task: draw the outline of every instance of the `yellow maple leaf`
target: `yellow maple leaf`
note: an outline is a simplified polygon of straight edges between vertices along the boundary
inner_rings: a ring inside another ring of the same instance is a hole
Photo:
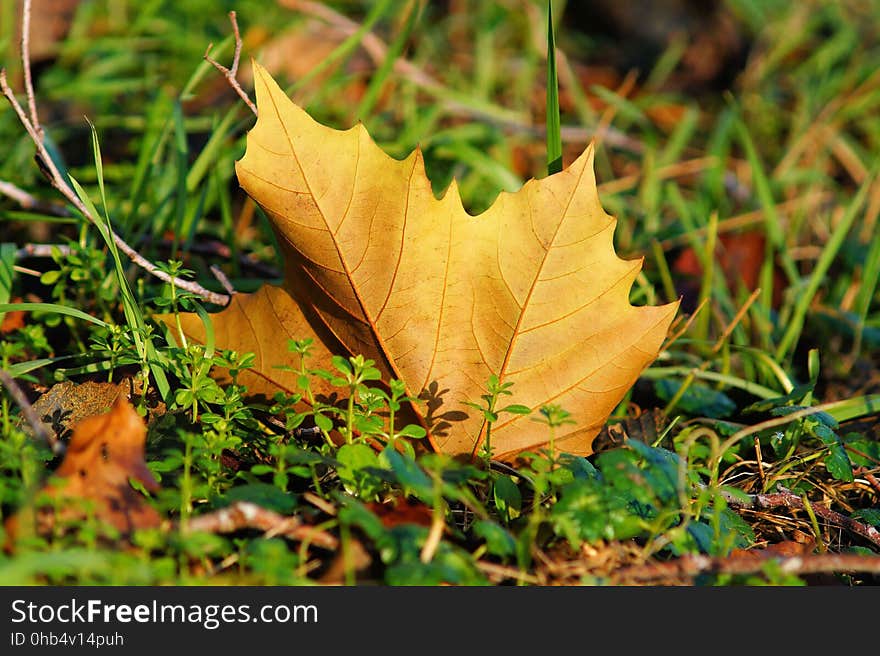
[[[646,366],[655,359],[678,305],[632,307],[627,296],[643,260],[622,260],[615,254],[612,242],[616,221],[601,208],[594,176],[592,145],[564,171],[540,180],[529,180],[517,193],[502,193],[484,214],[472,217],[464,210],[454,181],[440,200],[434,197],[418,150],[399,162],[381,151],[361,124],[343,132],[318,124],[289,99],[261,66],[254,64],[259,118],[247,137],[246,155],[235,165],[240,184],[269,216],[282,248],[286,267],[284,287],[266,286],[252,295],[237,295],[230,307],[213,317],[217,346],[257,353],[255,370],[244,381],[254,393],[296,389],[295,374],[275,368],[291,358],[285,347],[287,338],[312,337],[318,346],[315,367],[328,363],[331,354],[361,354],[375,360],[385,377],[402,379],[409,394],[432,397],[422,417],[434,448],[453,454],[475,453],[486,434],[484,417],[464,404],[479,400],[490,375],[512,384],[510,401],[536,410],[551,403],[566,409],[577,423],[557,429],[556,448],[584,455],[609,415]],[[507,458],[548,443],[548,431],[525,415],[502,414],[491,429],[496,458]],[[202,335],[201,321],[189,316],[183,329],[196,339]]]

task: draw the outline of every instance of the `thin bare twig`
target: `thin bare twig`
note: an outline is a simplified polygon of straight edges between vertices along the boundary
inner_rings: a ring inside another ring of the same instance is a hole
[[[14,200],[23,207],[29,209],[35,207],[37,203],[37,199],[32,195],[9,182],[4,181],[0,181],[0,193]]]
[[[803,500],[797,495],[785,489],[780,487],[780,491],[775,493],[749,495],[748,499],[744,500],[732,495],[724,495],[729,505],[738,508],[766,510],[781,507],[797,510],[806,510]],[[811,504],[813,512],[831,524],[843,528],[868,540],[874,544],[880,547],[880,531],[874,527],[863,523],[836,512],[818,504]]]
[[[36,100],[32,80],[29,46],[30,20],[31,14],[31,0],[24,0],[22,11],[21,57],[22,59],[24,83],[31,121],[36,132],[42,140],[44,133],[39,121],[36,104]]]
[[[223,287],[230,297],[236,293],[230,281],[223,271],[217,265],[211,265],[210,270],[211,272]]]
[[[227,68],[209,56],[214,43],[209,44],[203,57],[219,71],[223,74],[229,84],[249,107],[255,116],[259,115],[255,105],[250,99],[246,92],[242,89],[236,78],[239,64],[242,46],[242,42],[238,25],[235,11],[230,11],[229,16],[233,31],[235,43],[235,47],[233,61],[231,68]]]
[[[330,533],[301,523],[296,516],[285,516],[250,502],[238,501],[225,508],[192,518],[187,523],[187,531],[201,531],[215,533],[231,533],[246,529],[256,529],[272,535],[280,535],[296,541],[304,541],[328,550],[336,550],[339,545],[338,539]]]
[[[727,574],[750,574],[762,572],[769,560],[777,560],[781,572],[798,575],[825,573],[853,572],[880,574],[880,556],[855,554],[827,554],[784,557],[763,557],[758,554],[751,555],[747,554],[716,558],[700,555],[686,555],[671,561],[626,567],[616,572],[614,578],[619,581],[640,582],[661,581],[683,577],[692,578],[704,573]]]
[[[32,257],[42,258],[43,257],[51,257],[56,251],[63,255],[69,255],[72,251],[71,246],[64,244],[28,244],[18,249],[15,254],[16,260]]]
[[[307,491],[302,494],[304,500],[310,503],[320,510],[330,516],[336,516],[338,513],[337,509],[329,502],[312,492]]]
[[[679,162],[656,169],[653,173],[657,180],[675,179],[700,173],[716,165],[718,161],[714,156],[696,158]],[[615,194],[636,188],[643,180],[644,172],[636,174],[629,175],[596,185],[601,194]],[[602,140],[610,126],[600,127],[595,130],[596,140]]]
[[[232,248],[223,242],[215,240],[196,240],[187,246],[187,253],[204,254],[231,260],[233,256]],[[245,253],[238,253],[238,264],[256,273],[263,278],[279,278],[284,274],[270,264],[262,262],[252,255]],[[144,244],[152,244],[161,249],[172,250],[178,246],[172,239],[154,239],[148,235],[144,237]]]
[[[45,146],[42,128],[38,122],[36,104],[30,73],[30,60],[28,35],[30,23],[31,2],[26,0],[23,5],[22,28],[22,62],[25,73],[25,86],[31,117],[27,116],[8,83],[5,69],[0,69],[0,89],[9,102],[37,149],[39,162],[43,165],[51,183],[85,218],[95,225],[100,227],[98,217],[93,216],[61,174]],[[174,278],[160,269],[138,253],[111,229],[110,234],[117,247],[136,264],[158,278],[196,295],[211,303],[225,305],[231,300],[229,296],[213,292],[192,281],[184,281]]]
[[[872,474],[868,468],[864,467],[860,467],[854,473],[859,476],[863,476],[873,488],[877,493],[880,493],[880,481]]]
[[[515,568],[502,565],[486,561],[481,560],[476,562],[476,567],[485,573],[489,578],[497,583],[507,580],[514,580],[534,585],[540,584],[540,580],[535,576],[521,571]]]
[[[439,512],[435,509],[428,535],[426,538],[420,553],[420,560],[424,563],[428,563],[432,560],[441,541],[446,526],[444,513]]]
[[[22,207],[26,209],[33,209],[37,210],[58,216],[70,216],[70,213],[65,206],[58,203],[54,203],[38,199],[28,192],[7,181],[0,180],[0,194],[4,195],[15,201]]]
[[[58,455],[64,452],[66,446],[46,429],[28,400],[24,392],[15,380],[7,371],[0,369],[0,382],[6,387],[14,401],[21,407],[22,414],[34,432],[37,438],[48,445],[54,454]]]
[[[0,89],[10,103],[38,150],[38,155],[47,171],[52,185],[89,221],[98,226],[98,218],[94,217],[82,201],[68,184],[58,169],[45,146],[41,137],[25,113],[8,84],[5,69],[0,71]],[[209,302],[225,306],[230,300],[229,296],[210,291],[195,282],[173,278],[143,257],[122,239],[118,234],[111,230],[110,233],[117,247],[136,264],[156,277],[194,294]]]

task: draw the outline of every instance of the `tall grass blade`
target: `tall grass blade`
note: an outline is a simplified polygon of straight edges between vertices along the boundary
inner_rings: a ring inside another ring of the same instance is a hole
[[[858,319],[852,352],[856,356],[861,350],[864,330],[872,300],[874,297],[880,282],[880,239],[875,236],[871,243],[865,259],[861,284],[856,299],[855,308]]]
[[[84,320],[93,323],[102,327],[109,327],[109,324],[104,321],[77,309],[57,304],[32,302],[23,302],[21,303],[0,303],[0,314],[12,311],[35,311],[52,312]]]
[[[797,343],[802,332],[808,309],[820,286],[825,282],[827,273],[829,269],[864,202],[873,180],[872,175],[864,182],[847,208],[840,222],[835,228],[824,247],[809,279],[805,291],[798,296],[792,316],[775,352],[775,359],[781,362]]]
[[[114,261],[114,270],[122,299],[123,311],[140,359],[147,365],[153,375],[157,388],[164,400],[170,392],[170,385],[163,369],[158,366],[158,355],[147,330],[143,314],[125,275],[125,271],[115,242],[107,208],[103,175],[103,168],[99,140],[94,126],[90,124],[93,150],[100,194],[105,213],[101,214],[94,205],[87,193],[75,179],[70,179],[77,194],[95,218],[100,233],[105,241]]]
[[[772,192],[770,182],[750,134],[744,122],[738,117],[736,121],[736,128],[740,142],[745,152],[746,158],[749,164],[756,192],[764,214],[766,232],[768,239],[768,259],[772,258],[773,250],[778,254],[781,263],[790,283],[796,284],[800,278],[798,271],[785,246],[785,236],[780,218]],[[762,288],[766,294],[772,293],[772,285],[762,282]],[[770,301],[765,299],[767,307]]]
[[[14,378],[20,377],[31,372],[50,365],[80,357],[79,354],[59,356],[49,358],[43,358],[14,363],[9,365],[6,369],[7,373]]]
[[[0,246],[0,304],[4,304],[9,302],[11,296],[12,284],[14,273],[13,269],[16,249],[15,244],[9,243],[2,243]],[[0,311],[0,324],[3,320],[4,313]]]
[[[378,99],[386,80],[393,69],[394,63],[401,55],[406,44],[421,15],[421,5],[411,0],[408,4],[406,22],[390,45],[382,63],[371,77],[369,84],[357,109],[357,118],[362,121],[371,113]]]
[[[559,104],[558,81],[555,52],[556,48],[555,42],[552,7],[552,1],[548,0],[547,41],[546,124],[548,174],[553,174],[561,171],[563,163],[562,156],[561,122]]]

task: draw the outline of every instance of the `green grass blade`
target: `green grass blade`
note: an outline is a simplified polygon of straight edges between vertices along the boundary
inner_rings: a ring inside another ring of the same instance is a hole
[[[666,302],[674,302],[679,296],[675,288],[671,272],[664,252],[660,243],[657,239],[652,239],[651,242],[652,253],[654,257],[666,299]]]
[[[64,379],[68,379],[79,376],[107,372],[114,368],[113,362],[108,359],[91,362],[80,366],[65,368],[58,368],[55,372],[56,378]],[[116,366],[119,366],[117,362]]]
[[[715,158],[715,165],[705,172],[706,188],[710,190],[717,202],[728,202],[724,183],[725,173],[725,163],[728,159],[731,147],[732,135],[735,119],[735,111],[729,106],[724,108],[716,120],[708,139],[706,150],[707,154]]]
[[[57,224],[80,224],[80,219],[74,217],[53,215],[37,212],[13,210],[2,212],[0,218],[12,221]]]
[[[464,142],[453,142],[435,149],[436,155],[447,156],[453,159],[466,163],[491,181],[493,185],[503,191],[514,192],[522,187],[522,180],[500,162],[476,147]]]
[[[67,165],[59,149],[47,131],[44,135],[44,145],[52,161],[56,166],[61,177],[69,184],[71,182]]]
[[[698,300],[698,305],[710,301],[715,284],[716,274],[716,256],[715,258],[717,239],[717,213],[712,213],[707,228],[703,259],[705,263],[700,283],[700,288]],[[697,316],[694,332],[697,339],[708,341],[711,316],[711,306],[707,308]]]
[[[137,311],[131,316],[126,298],[132,294],[127,281],[121,270],[122,266],[111,231],[109,223],[98,210],[85,190],[76,179],[70,178],[73,188],[90,213],[96,220],[95,224],[106,243],[115,261],[119,286],[123,301],[123,308],[125,312],[127,322],[134,333],[133,337],[140,353],[141,351],[140,338],[136,329],[138,325],[137,317],[141,314]]]
[[[174,200],[173,252],[177,252],[181,238],[187,231],[185,226],[188,191],[186,181],[189,153],[189,147],[185,128],[183,124],[183,110],[180,102],[175,102],[172,114],[172,120],[175,149],[176,181]]]
[[[96,220],[95,224],[107,244],[113,258],[118,283],[122,300],[123,311],[130,329],[139,358],[148,365],[162,398],[166,399],[170,391],[170,385],[163,369],[157,365],[158,355],[147,332],[144,318],[126,277],[122,263],[113,235],[109,217],[102,217],[87,193],[77,181],[71,177],[72,186],[79,197]],[[100,151],[96,132],[93,127],[92,135],[96,166],[100,166]]]
[[[7,303],[11,297],[12,283],[14,274],[13,266],[15,261],[16,245],[11,243],[2,243],[0,246],[0,304]],[[0,312],[0,322],[2,322],[3,316]]]
[[[233,133],[233,127],[240,109],[238,105],[230,109],[220,122],[212,128],[210,137],[190,168],[186,176],[186,188],[188,192],[193,193],[203,179],[216,165],[218,160],[224,153],[224,148],[228,148],[230,138]]]
[[[360,43],[364,37],[387,11],[392,4],[390,0],[379,0],[372,8],[359,28],[307,74],[284,91],[289,97],[295,91],[304,87],[330,67],[349,56]]]
[[[555,51],[556,51],[552,7],[552,1],[548,0],[547,39],[546,124],[547,158],[549,175],[560,172],[563,166],[562,155],[561,122],[559,103],[558,80]]]
[[[848,206],[840,222],[835,228],[824,248],[811,274],[804,292],[799,295],[791,318],[775,352],[775,359],[781,362],[797,343],[802,331],[807,312],[812,301],[820,286],[825,282],[827,273],[842,244],[862,206],[873,181],[874,176],[869,176]]]
[[[229,260],[232,270],[232,276],[237,277],[241,275],[239,256],[239,248],[235,230],[235,223],[232,213],[232,205],[229,186],[223,178],[219,168],[212,167],[209,180],[216,198],[221,220],[224,242],[230,247],[230,256]]]
[[[200,222],[204,215],[205,204],[210,190],[210,184],[204,184],[198,196],[187,201],[187,208],[185,220],[185,231],[180,236],[184,242],[182,247],[184,251],[190,250]]]
[[[856,297],[855,308],[858,319],[852,353],[856,356],[861,349],[863,335],[870,307],[880,282],[880,240],[875,236],[871,243],[865,260],[861,284]]]
[[[773,196],[770,183],[751,136],[745,124],[741,119],[737,117],[736,124],[737,132],[751,170],[756,192],[764,214],[766,231],[768,240],[778,255],[782,266],[789,280],[793,284],[797,283],[800,277],[796,267],[787,250],[785,243],[785,237],[780,219]],[[772,285],[761,285],[766,296],[772,292]]]
[[[682,153],[696,132],[698,125],[698,121],[700,114],[696,108],[690,107],[675,128],[662,151],[657,158],[657,164],[658,168],[673,164],[681,157]]]
[[[372,111],[386,80],[393,69],[394,62],[400,57],[407,42],[421,15],[421,5],[409,1],[408,5],[406,22],[389,47],[382,63],[371,77],[369,84],[357,109],[356,117],[360,120],[364,120]]]
[[[646,128],[650,128],[651,122],[647,117],[643,110],[634,102],[605,87],[598,85],[592,85],[589,90],[605,103],[614,107],[617,117],[631,123],[634,123]]]
[[[644,85],[645,89],[653,91],[660,90],[679,64],[687,49],[688,44],[686,39],[682,36],[671,35],[667,47],[659,57],[648,75]]]
[[[668,367],[650,367],[641,374],[642,378],[652,380],[664,380],[679,376],[683,377],[691,376],[695,378],[723,384],[730,387],[740,389],[761,399],[772,399],[781,396],[779,391],[742,378],[730,375],[683,366],[672,366]]]
[[[0,246],[0,305],[8,303],[11,297],[12,285],[14,274],[14,266],[16,249],[15,244],[9,243],[2,243]],[[2,324],[5,312],[0,310],[0,324]]]
[[[816,406],[826,412],[839,422],[843,422],[867,416],[876,415],[880,412],[880,394],[872,394]]]
[[[46,366],[51,365],[78,357],[77,355],[67,355],[51,358],[44,358],[11,364],[6,368],[6,372],[14,378],[16,378],[37,370]]]
[[[203,59],[196,68],[184,86],[180,93],[180,101],[185,102],[195,97],[194,91],[207,75],[216,71],[213,64]],[[231,33],[222,41],[211,48],[210,57],[218,62],[234,44],[234,37]]]
[[[36,311],[51,312],[69,316],[87,321],[103,327],[110,327],[107,323],[102,320],[77,309],[57,304],[32,302],[23,302],[21,303],[0,303],[0,313],[15,311]]]
[[[210,369],[215,350],[215,334],[212,321],[210,316],[200,303],[195,303],[195,310],[202,322],[205,329],[205,349],[200,367],[200,376],[206,376]]]
[[[145,130],[142,138],[137,161],[129,193],[129,202],[130,208],[123,221],[124,234],[127,234],[137,213],[144,195],[149,185],[156,184],[156,180],[150,175],[155,169],[171,127],[169,116],[173,110],[172,102],[166,95],[159,93],[151,105],[147,113]]]

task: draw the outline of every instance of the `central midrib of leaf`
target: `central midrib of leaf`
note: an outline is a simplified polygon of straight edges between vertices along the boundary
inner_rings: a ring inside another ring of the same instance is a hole
[[[415,157],[411,171],[407,188],[407,200],[404,210],[403,225],[401,229],[401,248],[396,260],[395,271],[392,277],[385,300],[375,319],[369,311],[358,287],[355,283],[345,255],[341,249],[337,234],[344,222],[356,190],[360,160],[360,134],[356,140],[358,150],[355,159],[355,167],[351,189],[351,196],[344,215],[340,220],[336,230],[332,230],[325,211],[311,185],[309,177],[298,156],[296,148],[278,107],[274,97],[269,93],[276,118],[284,133],[291,155],[299,168],[309,193],[322,219],[336,251],[337,256],[357,302],[361,312],[380,348],[381,353],[395,377],[404,381],[395,361],[391,356],[384,340],[377,327],[377,323],[391,296],[402,256],[402,252],[409,209],[409,196],[415,164],[419,161]],[[341,306],[331,293],[324,289],[329,298]],[[322,317],[325,327],[335,334],[333,330]],[[407,395],[411,394],[412,390],[406,389]]]
[[[419,394],[429,386],[437,355],[440,341],[446,302],[446,294],[448,286],[448,277],[450,266],[452,242],[452,233],[454,222],[450,220],[449,225],[449,232],[447,236],[447,251],[444,269],[444,275],[439,308],[433,345],[430,364],[427,368],[425,378],[418,392]],[[452,192],[448,189],[447,193]]]
[[[578,189],[584,172],[587,167],[584,163],[579,173],[577,180],[572,187],[560,220],[557,224],[551,237],[544,248],[544,252],[539,265],[535,268],[535,272],[527,293],[521,306],[518,318],[512,332],[512,336],[505,353],[504,358],[496,374],[500,382],[504,382],[507,368],[512,354],[516,346],[518,338],[522,331],[520,329],[535,290],[548,257],[551,251],[561,228],[567,219],[572,200]],[[484,441],[488,422],[483,420],[475,449]],[[521,416],[516,416],[498,427],[517,421]],[[530,222],[532,214],[530,210],[529,214]],[[509,284],[505,280],[505,283],[509,289]],[[501,267],[499,253],[499,268]],[[503,279],[503,269],[501,273]]]

